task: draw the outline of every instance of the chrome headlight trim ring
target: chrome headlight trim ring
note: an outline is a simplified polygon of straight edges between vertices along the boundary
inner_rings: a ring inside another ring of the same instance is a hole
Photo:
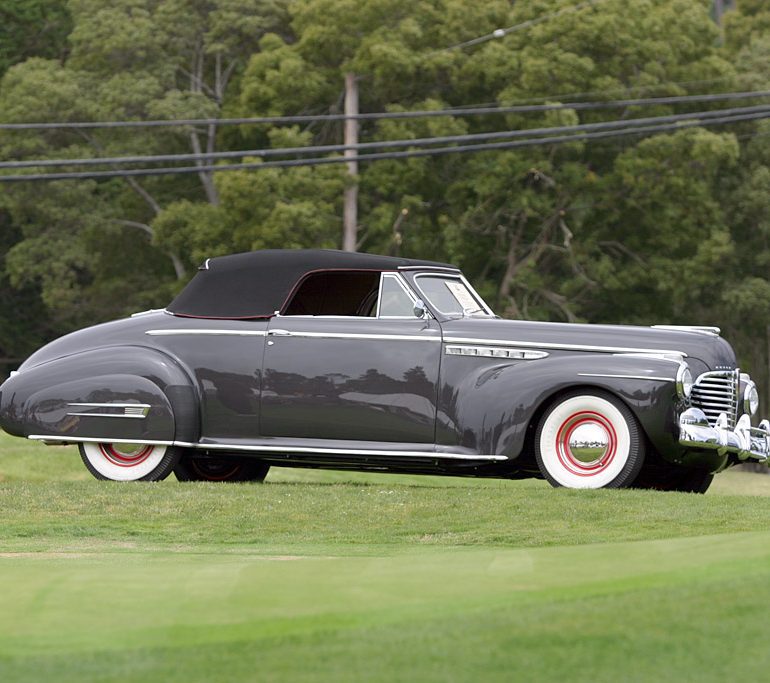
[[[690,398],[694,384],[692,374],[686,363],[682,362],[679,366],[676,377],[676,388],[678,396],[683,399],[688,400]]]
[[[759,397],[756,385],[752,380],[745,380],[745,387],[743,395],[743,404],[744,412],[753,417],[757,412],[759,407]]]

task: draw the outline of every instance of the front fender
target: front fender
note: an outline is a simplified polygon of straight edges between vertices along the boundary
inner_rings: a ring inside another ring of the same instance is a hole
[[[493,359],[474,356],[452,356],[442,384],[442,406],[439,412],[438,439],[443,445],[459,445],[479,453],[518,457],[523,451],[528,428],[550,402],[560,393],[578,387],[608,391],[626,403],[637,418],[656,450],[669,459],[676,459],[682,450],[678,444],[677,411],[679,404],[676,388],[677,361],[655,357],[597,354],[566,354],[539,360],[495,363]]]
[[[193,384],[183,369],[171,358],[159,351],[142,346],[114,346],[76,353],[25,369],[7,380],[0,388],[0,427],[16,436],[49,436],[53,440],[105,439],[111,441],[127,440],[168,442],[175,441],[197,441],[199,434],[198,400]],[[108,404],[126,404],[113,408]],[[147,406],[143,409],[130,406]]]

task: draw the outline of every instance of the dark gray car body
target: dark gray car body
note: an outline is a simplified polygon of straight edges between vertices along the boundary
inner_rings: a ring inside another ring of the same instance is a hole
[[[577,388],[599,389],[615,395],[633,411],[653,449],[668,461],[715,471],[728,464],[729,455],[715,450],[684,449],[680,444],[677,419],[684,406],[676,388],[677,369],[685,361],[693,375],[737,367],[731,345],[711,331],[510,321],[495,317],[448,317],[426,302],[431,315],[421,318],[279,315],[249,319],[224,319],[182,316],[159,310],[81,330],[55,341],[35,353],[0,388],[0,427],[12,434],[53,443],[94,441],[151,443],[182,446],[204,453],[249,455],[279,465],[526,477],[538,473],[532,455],[533,430],[542,412],[560,393]],[[418,274],[434,272],[427,266],[392,269],[419,298]],[[140,419],[125,419],[128,408],[76,409],[78,405],[148,406]]]

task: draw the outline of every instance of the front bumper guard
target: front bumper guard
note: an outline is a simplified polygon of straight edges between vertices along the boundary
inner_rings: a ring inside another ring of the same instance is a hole
[[[720,414],[715,425],[711,426],[705,413],[698,408],[689,408],[680,415],[679,422],[680,430],[679,443],[685,447],[715,450],[721,455],[734,454],[741,460],[754,459],[770,465],[770,421],[762,420],[758,427],[753,427],[747,414],[741,415],[734,429],[730,429],[726,413]]]

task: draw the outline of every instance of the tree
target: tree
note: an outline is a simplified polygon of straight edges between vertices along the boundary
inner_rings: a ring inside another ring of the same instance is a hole
[[[9,359],[5,362],[0,360],[0,378],[22,358],[49,336],[56,333],[56,325],[45,322],[45,310],[40,298],[39,286],[29,285],[18,288],[13,286],[5,266],[5,254],[21,237],[20,231],[3,205],[0,195],[0,359]],[[7,0],[0,8],[0,78],[10,66],[35,56],[63,58],[66,53],[66,37],[71,27],[70,18],[64,0]]]
[[[227,106],[227,89],[266,30],[279,28],[284,16],[284,0],[120,0],[108,4],[98,0],[72,0],[71,52],[64,63],[33,58],[10,69],[0,85],[0,120],[14,122],[45,119],[50,121],[220,117]],[[166,301],[194,265],[174,244],[155,239],[154,222],[180,199],[215,206],[220,202],[211,172],[201,171],[195,184],[189,177],[136,179],[127,177],[104,181],[65,182],[39,186],[20,184],[5,190],[4,204],[16,223],[24,226],[22,240],[8,251],[8,267],[17,285],[37,283],[50,310],[73,324],[115,316],[142,305]],[[138,154],[216,151],[220,135],[216,122],[201,128],[53,131],[4,134],[0,140],[0,149],[7,158],[74,158]]]
[[[12,65],[33,56],[62,59],[66,56],[66,38],[71,28],[71,20],[67,7],[66,0],[4,0],[0,10],[0,76]]]

